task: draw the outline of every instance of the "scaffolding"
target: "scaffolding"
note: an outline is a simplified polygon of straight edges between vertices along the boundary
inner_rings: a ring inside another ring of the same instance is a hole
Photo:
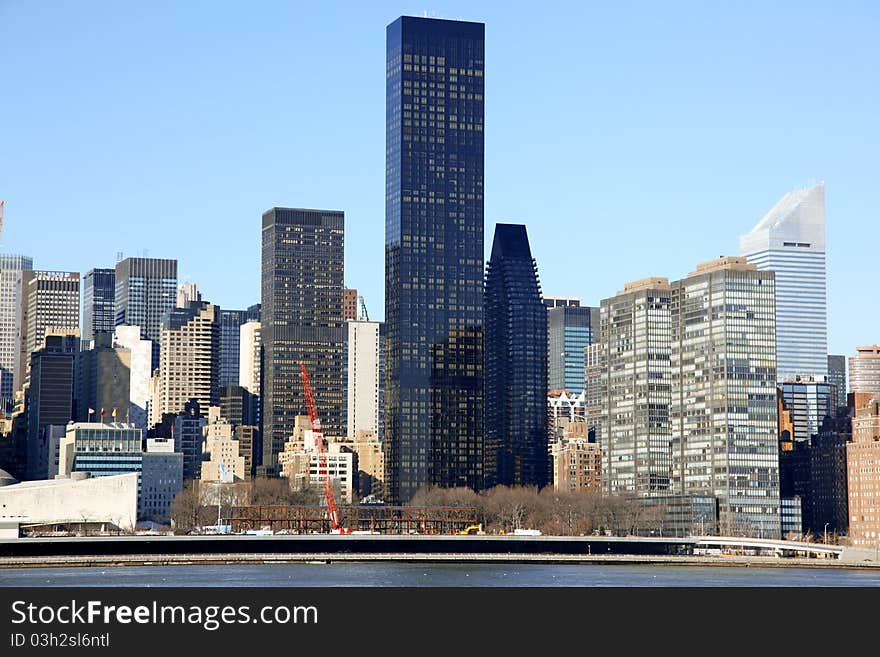
[[[456,534],[479,522],[479,509],[469,507],[346,506],[341,506],[339,510],[341,524],[355,531],[388,534]],[[222,523],[230,526],[232,533],[266,530],[296,534],[331,533],[331,524],[326,507],[304,506],[234,506],[227,509]]]

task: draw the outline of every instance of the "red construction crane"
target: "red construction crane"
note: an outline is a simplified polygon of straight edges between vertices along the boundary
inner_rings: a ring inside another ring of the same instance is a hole
[[[328,511],[329,518],[334,532],[347,534],[350,530],[339,525],[339,515],[334,493],[332,479],[330,475],[327,459],[327,452],[325,447],[315,400],[306,367],[305,362],[301,362],[301,375],[307,407],[318,456],[318,477],[323,476],[323,485]]]

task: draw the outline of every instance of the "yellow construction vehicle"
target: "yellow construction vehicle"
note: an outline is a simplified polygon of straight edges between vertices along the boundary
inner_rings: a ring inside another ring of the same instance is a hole
[[[476,525],[470,525],[463,530],[458,532],[459,535],[472,535],[477,534],[482,532],[482,524]]]

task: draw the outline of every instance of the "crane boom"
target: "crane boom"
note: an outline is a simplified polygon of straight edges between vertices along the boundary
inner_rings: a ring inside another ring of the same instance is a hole
[[[301,362],[301,377],[309,416],[315,441],[318,459],[318,476],[321,477],[328,510],[328,514],[333,530],[345,532],[345,530],[340,528],[338,510],[328,465],[326,448],[324,444],[320,421],[315,400],[305,362]]]

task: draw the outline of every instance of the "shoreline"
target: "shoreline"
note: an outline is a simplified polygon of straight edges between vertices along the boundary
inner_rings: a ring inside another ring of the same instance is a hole
[[[293,564],[328,565],[336,563],[359,564],[394,563],[418,563],[422,564],[471,563],[616,565],[648,565],[710,567],[809,568],[832,569],[880,569],[880,563],[872,562],[840,561],[836,559],[813,559],[752,556],[632,555],[536,554],[483,553],[476,554],[382,553],[282,553],[276,554],[217,553],[213,554],[154,554],[16,557],[0,557],[0,570],[47,568],[76,568],[154,566],[158,567],[212,565],[278,565]]]

